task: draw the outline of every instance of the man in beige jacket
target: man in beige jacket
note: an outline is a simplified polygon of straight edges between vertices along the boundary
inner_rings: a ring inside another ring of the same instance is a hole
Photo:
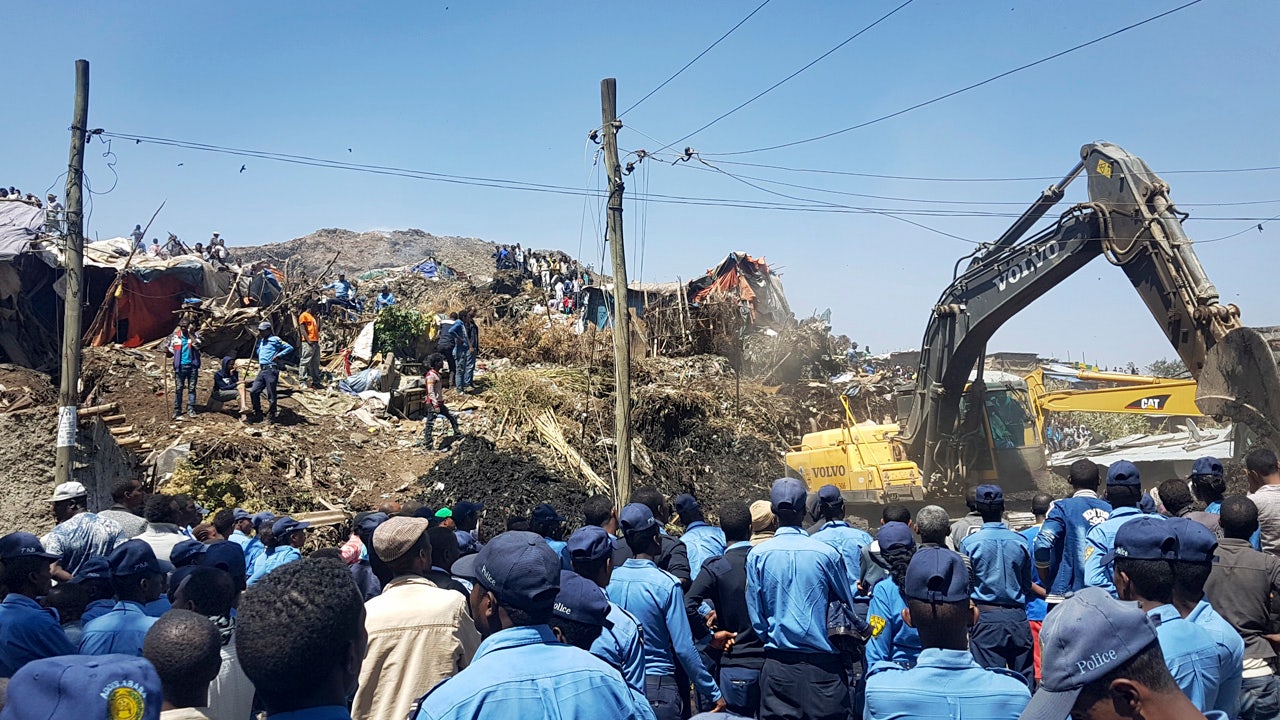
[[[426,519],[411,517],[393,517],[375,529],[372,540],[376,555],[390,566],[396,576],[379,595],[366,603],[366,627],[369,637],[368,647],[352,709],[353,720],[377,720],[406,717],[413,702],[441,681],[454,675],[470,664],[481,638],[467,609],[466,598],[458,592],[439,588],[423,576],[431,567],[432,552]]]

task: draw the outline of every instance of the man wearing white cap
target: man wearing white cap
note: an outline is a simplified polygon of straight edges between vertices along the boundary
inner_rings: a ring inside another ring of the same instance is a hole
[[[105,556],[118,544],[126,539],[120,525],[112,520],[87,511],[87,491],[83,484],[75,481],[58,484],[48,502],[52,503],[52,509],[58,524],[40,540],[46,551],[59,556],[59,560],[53,565],[52,572],[54,579],[60,582],[69,581],[85,560],[93,556]]]

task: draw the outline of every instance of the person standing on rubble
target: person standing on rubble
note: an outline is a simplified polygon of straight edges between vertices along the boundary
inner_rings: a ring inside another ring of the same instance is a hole
[[[172,355],[175,383],[173,406],[173,420],[181,419],[184,387],[187,395],[187,412],[190,417],[196,417],[195,407],[197,382],[200,365],[200,351],[201,339],[198,332],[191,330],[190,321],[183,319],[170,337],[166,347],[167,354]]]
[[[260,395],[266,390],[269,405],[268,424],[274,423],[277,412],[277,401],[280,361],[282,357],[292,352],[294,348],[272,333],[271,322],[263,321],[258,326],[258,337],[254,352],[259,364],[259,371],[249,391],[255,421],[262,418]]]
[[[449,318],[453,321],[447,331],[448,340],[452,342],[452,362],[453,384],[458,392],[464,392],[465,385],[464,380],[470,352],[470,341],[467,335],[465,311],[458,313],[451,313]]]
[[[475,309],[468,308],[460,317],[465,324],[468,346],[468,353],[465,364],[462,368],[463,380],[463,389],[468,390],[474,389],[474,375],[476,362],[480,348],[478,334],[478,327],[475,321]]]
[[[442,416],[449,422],[455,435],[461,435],[456,418],[445,405],[443,395],[443,383],[440,374],[444,361],[443,355],[435,353],[428,360],[428,370],[425,377],[426,387],[426,412],[424,428],[423,446],[429,451],[435,449],[433,438],[433,426],[437,416]]]
[[[322,387],[320,368],[320,337],[318,323],[308,306],[304,304],[298,307],[299,314],[298,318],[300,353],[298,370],[300,386],[305,387],[309,385],[314,388]]]

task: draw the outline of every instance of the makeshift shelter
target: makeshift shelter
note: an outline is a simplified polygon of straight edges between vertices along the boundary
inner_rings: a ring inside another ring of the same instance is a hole
[[[717,266],[708,270],[703,277],[690,281],[688,285],[688,297],[691,304],[700,304],[720,295],[727,295],[747,304],[751,310],[751,319],[754,325],[780,330],[792,323],[792,315],[778,275],[772,271],[763,258],[753,258],[745,252],[731,253]]]
[[[684,286],[678,282],[668,283],[629,283],[627,293],[627,307],[634,311],[637,317],[643,318],[648,308],[654,304],[674,302],[684,290]],[[576,299],[586,321],[602,329],[610,327],[613,304],[613,283],[606,283],[602,285],[591,285],[584,287]]]
[[[31,249],[33,241],[37,239],[45,222],[45,211],[37,207],[21,202],[7,200],[0,202],[0,261],[9,261],[18,255]]]

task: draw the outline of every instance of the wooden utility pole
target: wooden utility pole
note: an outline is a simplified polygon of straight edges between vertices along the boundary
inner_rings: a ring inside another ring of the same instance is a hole
[[[83,281],[83,163],[88,127],[89,67],[88,60],[79,59],[75,63],[76,79],[68,173],[65,190],[66,206],[66,232],[64,238],[64,271],[65,285],[58,428],[56,444],[55,483],[63,483],[72,480],[77,439],[81,337]]]
[[[623,196],[624,186],[617,148],[617,130],[622,126],[616,117],[616,78],[605,78],[601,83],[603,141],[609,185],[609,195],[607,207],[607,240],[611,250],[613,281],[613,333],[615,356],[615,436],[617,456],[615,487],[616,502],[621,505],[630,499],[632,468],[631,458],[630,391],[630,342],[629,309],[627,298],[628,285],[623,238]]]

